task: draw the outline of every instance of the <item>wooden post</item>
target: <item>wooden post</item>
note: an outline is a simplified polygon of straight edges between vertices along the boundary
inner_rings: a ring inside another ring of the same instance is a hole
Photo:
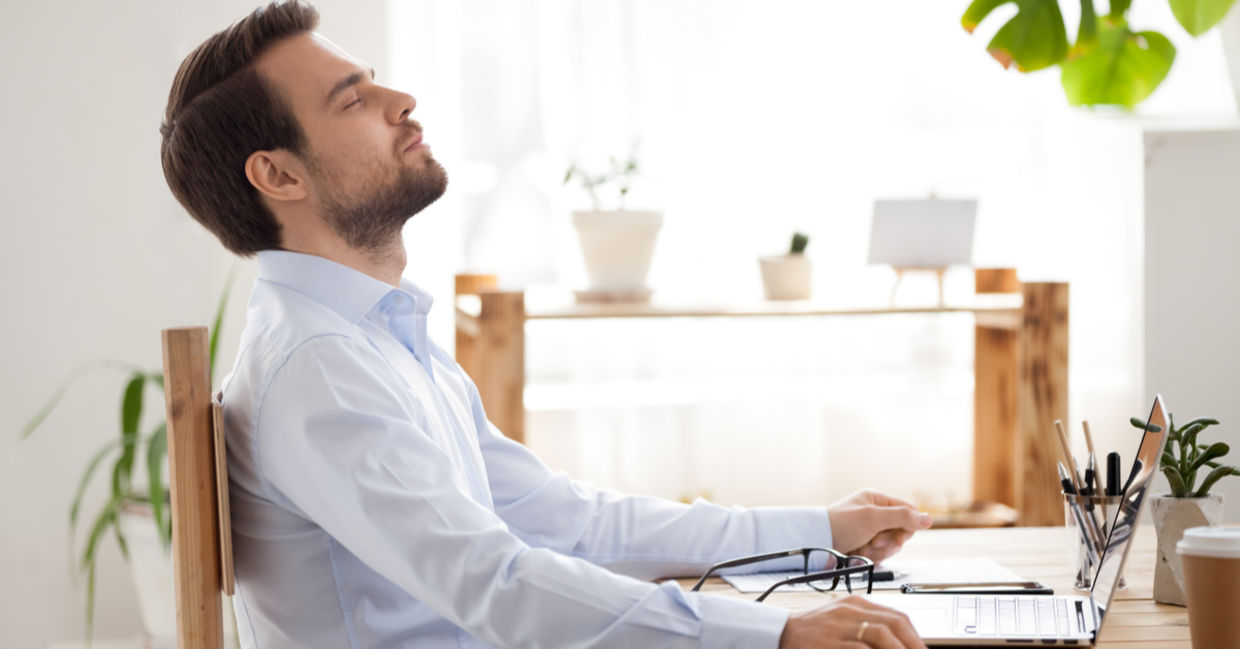
[[[476,355],[477,341],[475,337],[467,332],[463,331],[458,326],[455,333],[455,357],[457,362],[477,384],[479,369],[477,365],[478,360]],[[492,291],[497,289],[497,277],[493,275],[465,274],[457,274],[455,278],[455,294],[458,298],[463,295],[478,295],[485,291]]]
[[[1022,325],[1020,333],[1020,375],[1019,402],[1020,424],[1016,473],[1018,491],[1017,496],[1020,524],[1037,526],[1064,525],[1063,509],[1056,467],[1058,443],[1052,422],[1057,419],[1068,420],[1068,334],[1069,288],[1067,283],[1026,283],[1023,288],[1024,299]]]
[[[1015,472],[1019,420],[1017,386],[1020,379],[1019,350],[1019,333],[1014,329],[978,324],[975,329],[974,451],[973,456],[973,501],[978,502],[996,502],[1017,508]],[[1020,293],[1022,289],[1014,268],[1001,269],[976,269],[975,274],[975,293]]]
[[[525,379],[525,344],[524,333],[525,317],[524,292],[481,292],[481,310],[479,320],[479,334],[472,351],[476,374],[472,375],[477,386],[488,418],[511,439],[524,443],[525,421],[524,397]]]
[[[165,329],[162,336],[166,405],[173,551],[179,647],[183,649],[220,649],[223,645],[217,510],[208,351],[208,335],[205,327]]]

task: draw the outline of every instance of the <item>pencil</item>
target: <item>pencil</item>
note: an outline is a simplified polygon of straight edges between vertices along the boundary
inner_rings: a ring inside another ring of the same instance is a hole
[[[1081,493],[1082,486],[1076,470],[1076,464],[1070,450],[1067,438],[1066,430],[1061,420],[1056,419],[1054,423],[1055,429],[1058,435],[1065,460],[1065,465],[1074,469],[1069,472],[1069,476],[1072,481],[1077,493]]]
[[[1091,429],[1088,420],[1084,420],[1082,423],[1083,428],[1088,449],[1090,453],[1096,456],[1096,453],[1091,433]]]

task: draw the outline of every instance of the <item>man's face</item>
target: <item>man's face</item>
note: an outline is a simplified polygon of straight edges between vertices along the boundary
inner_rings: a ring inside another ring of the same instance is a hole
[[[352,248],[365,251],[378,249],[397,235],[406,221],[442,195],[448,181],[444,170],[421,141],[422,127],[409,117],[416,104],[414,97],[373,83],[374,70],[344,52],[316,33],[304,33],[280,41],[257,61],[258,71],[286,98],[307,139],[308,149],[302,157],[308,172],[312,200],[317,200],[323,220]]]

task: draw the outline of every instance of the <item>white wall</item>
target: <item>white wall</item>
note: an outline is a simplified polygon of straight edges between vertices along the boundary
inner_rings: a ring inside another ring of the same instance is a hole
[[[75,0],[57,3],[5,2],[0,10],[0,86],[3,97],[0,143],[4,235],[0,239],[4,318],[0,326],[5,371],[0,376],[0,575],[0,646],[40,648],[55,640],[80,640],[84,624],[84,586],[70,581],[67,510],[87,458],[119,430],[120,373],[101,373],[83,378],[35,436],[20,443],[15,434],[68,372],[91,359],[112,358],[160,368],[159,329],[170,326],[208,323],[232,257],[180,209],[165,185],[158,157],[158,128],[176,65],[195,45],[257,5],[251,0],[201,2],[136,0],[103,3]],[[318,0],[323,32],[347,50],[373,63],[382,78],[387,58],[386,1]],[[113,539],[106,540],[99,563],[96,638],[128,637],[138,633],[140,623],[130,579]],[[231,361],[253,266],[243,263],[220,358]],[[89,490],[83,510],[89,516],[105,497],[102,481]],[[162,417],[162,403],[152,391],[150,413]]]
[[[1221,130],[1157,130],[1146,133],[1145,143],[1145,393],[1161,392],[1181,423],[1198,416],[1216,417],[1222,425],[1208,429],[1202,441],[1226,441],[1233,450],[1223,461],[1240,466],[1240,339],[1236,334],[1240,320],[1240,254],[1240,182],[1240,125]],[[1240,477],[1226,477],[1211,491],[1225,495],[1225,521],[1240,522]]]

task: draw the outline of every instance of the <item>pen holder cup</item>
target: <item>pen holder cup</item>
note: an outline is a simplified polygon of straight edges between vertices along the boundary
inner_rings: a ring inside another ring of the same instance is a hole
[[[1100,495],[1084,496],[1061,492],[1064,499],[1064,509],[1066,526],[1069,530],[1074,557],[1074,587],[1079,590],[1088,590],[1092,587],[1107,540],[1114,515],[1122,500],[1121,496],[1104,496]],[[1122,573],[1118,579],[1117,588],[1122,589],[1127,586]]]

